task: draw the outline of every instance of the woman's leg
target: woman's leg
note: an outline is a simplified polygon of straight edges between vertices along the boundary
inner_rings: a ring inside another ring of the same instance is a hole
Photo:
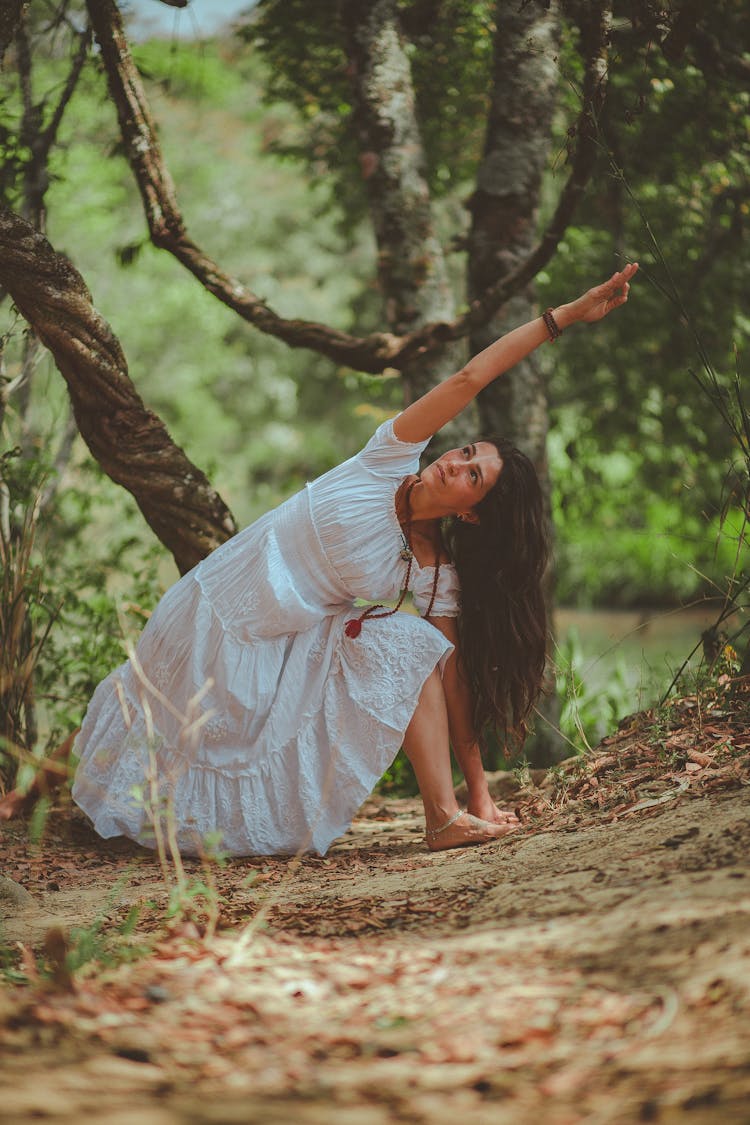
[[[43,796],[52,795],[67,778],[69,774],[68,763],[78,728],[44,760],[31,785],[27,790],[15,789],[0,799],[0,820],[10,820],[28,810]]]
[[[424,685],[416,709],[404,737],[404,750],[414,769],[425,810],[428,845],[432,851],[485,842],[505,835],[518,825],[489,823],[465,813],[447,827],[442,828],[459,810],[454,792],[450,758],[447,710],[440,673],[436,667]]]

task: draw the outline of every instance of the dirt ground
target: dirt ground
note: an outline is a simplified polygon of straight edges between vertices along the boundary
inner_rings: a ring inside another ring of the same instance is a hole
[[[659,731],[639,717],[587,757],[548,776],[496,777],[497,793],[523,817],[523,831],[488,847],[434,854],[425,851],[417,802],[375,799],[325,858],[234,860],[213,875],[220,922],[214,935],[204,902],[164,927],[165,886],[155,857],[121,841],[102,844],[78,814],[64,808],[50,817],[41,843],[31,847],[24,823],[3,827],[2,937],[17,955],[0,998],[0,1114],[3,1120],[162,1125],[247,1122],[376,1125],[388,1122],[514,1125],[589,1122],[750,1123],[750,822],[747,803],[750,760],[747,717],[684,704]],[[135,906],[139,908],[132,942],[150,941],[146,955],[118,964],[106,953],[70,977],[69,956],[82,946],[75,926],[106,939]],[[205,878],[199,862],[189,862],[188,878]]]

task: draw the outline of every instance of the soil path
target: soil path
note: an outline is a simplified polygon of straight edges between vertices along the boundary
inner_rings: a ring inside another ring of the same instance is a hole
[[[23,942],[27,982],[0,994],[0,1104],[3,1120],[163,1125],[245,1122],[377,1125],[393,1122],[482,1125],[566,1125],[577,1122],[747,1123],[750,1119],[750,873],[747,763],[730,767],[721,787],[711,788],[712,763],[689,770],[689,758],[643,780],[643,766],[606,781],[606,746],[560,801],[530,784],[515,797],[525,829],[494,846],[442,854],[425,853],[415,801],[373,801],[325,859],[235,860],[216,876],[221,915],[218,933],[201,937],[201,925],[182,917],[139,961],[80,970],[71,989],[55,944],[78,949],[69,927],[100,920],[94,936],[115,930],[133,905],[141,904],[136,935],[163,924],[164,887],[155,859],[128,845],[102,845],[75,814],[53,815],[41,846],[30,851],[23,825],[4,829],[5,873],[33,896],[3,903],[5,943]],[[29,947],[43,947],[57,981],[37,980]]]

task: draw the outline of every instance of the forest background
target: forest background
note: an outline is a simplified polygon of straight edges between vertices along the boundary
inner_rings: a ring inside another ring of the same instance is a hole
[[[67,344],[59,346],[39,303],[41,243],[19,238],[19,215],[71,260],[120,345],[136,389],[242,526],[360,447],[377,423],[507,325],[568,299],[630,259],[642,263],[637,292],[624,313],[592,329],[572,330],[487,398],[468,425],[507,432],[528,448],[550,485],[557,605],[665,610],[710,600],[717,625],[698,650],[747,668],[745,619],[748,424],[740,382],[750,325],[745,234],[750,203],[749,16],[742,3],[567,3],[436,0],[339,4],[267,0],[216,37],[135,40],[129,45],[179,199],[180,221],[164,235],[143,219],[152,169],[140,167],[111,83],[116,66],[103,44],[118,15],[114,3],[40,3],[15,8],[2,79],[2,399],[2,780],[11,782],[17,759],[38,754],[77,724],[95,684],[123,658],[123,636],[132,638],[186,557],[155,542],[144,494],[161,487],[173,528],[194,523],[191,497],[162,479],[158,459],[113,470],[112,406],[100,384],[84,409],[68,368],[81,336],[74,316],[64,327]],[[563,756],[667,688],[675,668],[644,660],[635,683],[612,658],[606,684],[589,685],[576,638],[560,634],[550,652],[558,687],[542,721],[537,761]],[[216,519],[194,550],[204,553],[232,529],[232,516],[212,497]],[[246,284],[235,309],[220,278],[190,246],[203,247],[228,275]],[[51,347],[52,357],[28,330],[31,322]]]

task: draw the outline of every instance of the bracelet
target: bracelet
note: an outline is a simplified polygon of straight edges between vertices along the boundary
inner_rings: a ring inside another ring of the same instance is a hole
[[[550,342],[554,343],[564,332],[560,329],[554,317],[552,308],[549,308],[541,315],[548,333]]]

